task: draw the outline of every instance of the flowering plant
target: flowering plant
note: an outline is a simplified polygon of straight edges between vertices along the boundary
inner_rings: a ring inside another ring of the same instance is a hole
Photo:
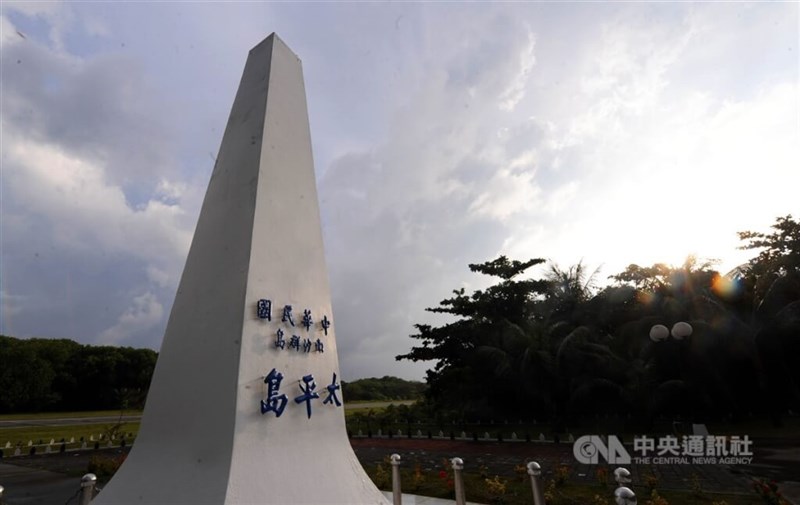
[[[447,459],[442,459],[442,468],[439,472],[439,479],[446,485],[447,489],[451,491],[454,490],[454,478],[452,474],[452,470]]]
[[[598,466],[595,472],[595,476],[598,484],[602,487],[604,487],[608,484],[608,480],[609,476],[608,468],[604,466]]]
[[[655,490],[658,486],[659,482],[659,478],[651,468],[650,472],[644,475],[644,482],[646,487],[651,491]]]
[[[769,481],[762,479],[755,479],[753,482],[753,487],[756,493],[761,497],[765,504],[772,505],[788,505],[788,503],[782,496],[778,488],[777,483],[773,480]]]
[[[505,496],[507,491],[507,481],[499,478],[499,476],[496,476],[492,479],[486,478],[484,481],[486,485],[487,491],[491,498],[490,499],[491,503],[496,504],[503,504],[506,500]]]
[[[414,471],[412,477],[412,484],[414,490],[418,490],[423,482],[425,481],[425,476],[423,472],[421,464],[417,462],[414,467]]]
[[[554,481],[557,486],[562,486],[566,483],[569,476],[570,471],[570,467],[564,464],[562,464],[555,468],[554,475]]]
[[[658,494],[657,490],[653,489],[650,496],[650,499],[645,502],[645,505],[669,505],[669,502]]]

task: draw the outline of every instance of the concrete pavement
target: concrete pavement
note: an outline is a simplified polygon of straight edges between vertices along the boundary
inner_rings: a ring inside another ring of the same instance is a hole
[[[0,463],[0,484],[5,488],[3,497],[5,505],[65,505],[70,498],[75,497],[69,503],[73,505],[77,505],[77,493],[80,488],[80,478],[66,476],[62,474],[3,463]]]

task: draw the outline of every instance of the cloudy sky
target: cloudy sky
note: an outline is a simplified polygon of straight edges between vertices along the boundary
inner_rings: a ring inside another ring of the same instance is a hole
[[[467,265],[506,254],[516,259],[544,257],[565,267],[582,260],[606,278],[630,264],[681,263],[688,254],[720,259],[725,271],[751,256],[737,249],[739,230],[767,230],[778,215],[800,215],[800,126],[797,3],[104,3],[2,3],[0,14],[2,61],[2,196],[0,248],[0,333],[20,337],[67,337],[86,343],[158,348],[248,50],[274,30],[303,60],[323,225],[343,379],[388,375],[420,379],[427,365],[395,362],[394,355],[409,351],[414,323],[431,320],[423,309],[448,296],[454,287],[483,288],[486,280],[468,272]]]

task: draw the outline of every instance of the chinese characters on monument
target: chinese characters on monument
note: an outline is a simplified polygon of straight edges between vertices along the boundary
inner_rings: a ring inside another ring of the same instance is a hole
[[[307,337],[304,338],[299,335],[293,334],[289,337],[288,350],[307,353],[315,352],[324,353],[324,342],[319,338],[314,339]],[[272,322],[272,301],[267,299],[260,299],[257,303],[257,317],[268,322]],[[293,315],[293,309],[292,305],[286,305],[281,309],[281,323],[287,323],[291,328],[296,328]],[[316,330],[310,309],[304,309],[301,322],[301,326],[305,328],[306,334]],[[278,328],[276,332],[276,337],[274,343],[274,348],[282,350],[287,350],[287,343],[285,338],[285,333],[282,328]],[[326,336],[331,323],[325,314],[319,324],[322,329],[325,336]]]
[[[284,350],[308,354],[313,352],[318,353],[324,352],[324,344],[320,338],[313,339],[316,328],[313,320],[311,310],[304,308],[300,324],[308,336],[302,337],[293,333],[286,342],[284,328],[279,327],[275,333],[274,348],[279,351]],[[265,377],[264,382],[267,386],[266,398],[260,402],[262,415],[272,411],[277,419],[281,416],[288,402],[288,396],[279,392],[284,375],[273,367]],[[297,381],[302,394],[293,399],[296,404],[305,404],[307,416],[310,420],[312,413],[312,400],[321,398],[316,391],[317,386],[312,374],[307,374]],[[340,386],[337,382],[337,375],[334,371],[331,383],[326,386],[327,394],[322,403],[338,407],[342,405],[337,395]],[[280,310],[281,316],[280,321],[288,331],[295,329],[302,334],[303,330],[295,326],[292,305],[286,304]],[[259,299],[256,305],[257,318],[268,322],[272,322],[272,300],[266,299]],[[330,321],[325,314],[319,324],[325,337],[331,325]]]

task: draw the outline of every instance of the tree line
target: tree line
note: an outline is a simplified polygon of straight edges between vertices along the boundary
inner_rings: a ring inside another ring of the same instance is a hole
[[[143,409],[158,354],[153,350],[122,347],[82,345],[69,339],[20,339],[0,335],[0,413],[134,409]],[[381,378],[360,379],[350,382],[342,381],[343,395],[348,401],[373,401],[406,400],[421,398],[426,385],[420,382],[386,376]]]
[[[360,379],[350,382],[342,381],[341,384],[343,397],[348,401],[379,401],[402,400],[412,400],[421,399],[426,387],[424,383],[417,381],[409,381],[395,377],[387,376],[380,378],[368,378]]]
[[[0,413],[105,410],[127,408],[142,408],[145,400],[158,354],[154,350],[120,347],[82,345],[69,339],[20,339],[0,335]]]
[[[427,373],[426,405],[430,412],[455,419],[536,419],[552,423],[555,430],[591,419],[610,419],[615,426],[650,427],[659,420],[732,421],[752,416],[767,417],[778,423],[787,411],[800,412],[800,275],[800,223],[789,216],[778,218],[769,233],[740,232],[741,249],[758,251],[756,256],[725,276],[714,269],[714,262],[690,258],[681,266],[631,264],[622,272],[611,276],[609,286],[597,287],[596,276],[580,264],[564,269],[540,259],[518,261],[502,256],[490,262],[469,265],[470,270],[498,278],[496,285],[468,294],[463,288],[427,311],[452,315],[454,320],[441,326],[416,324],[415,345],[397,360],[430,361],[433,366]],[[525,271],[539,264],[547,268],[541,276],[524,278]]]

